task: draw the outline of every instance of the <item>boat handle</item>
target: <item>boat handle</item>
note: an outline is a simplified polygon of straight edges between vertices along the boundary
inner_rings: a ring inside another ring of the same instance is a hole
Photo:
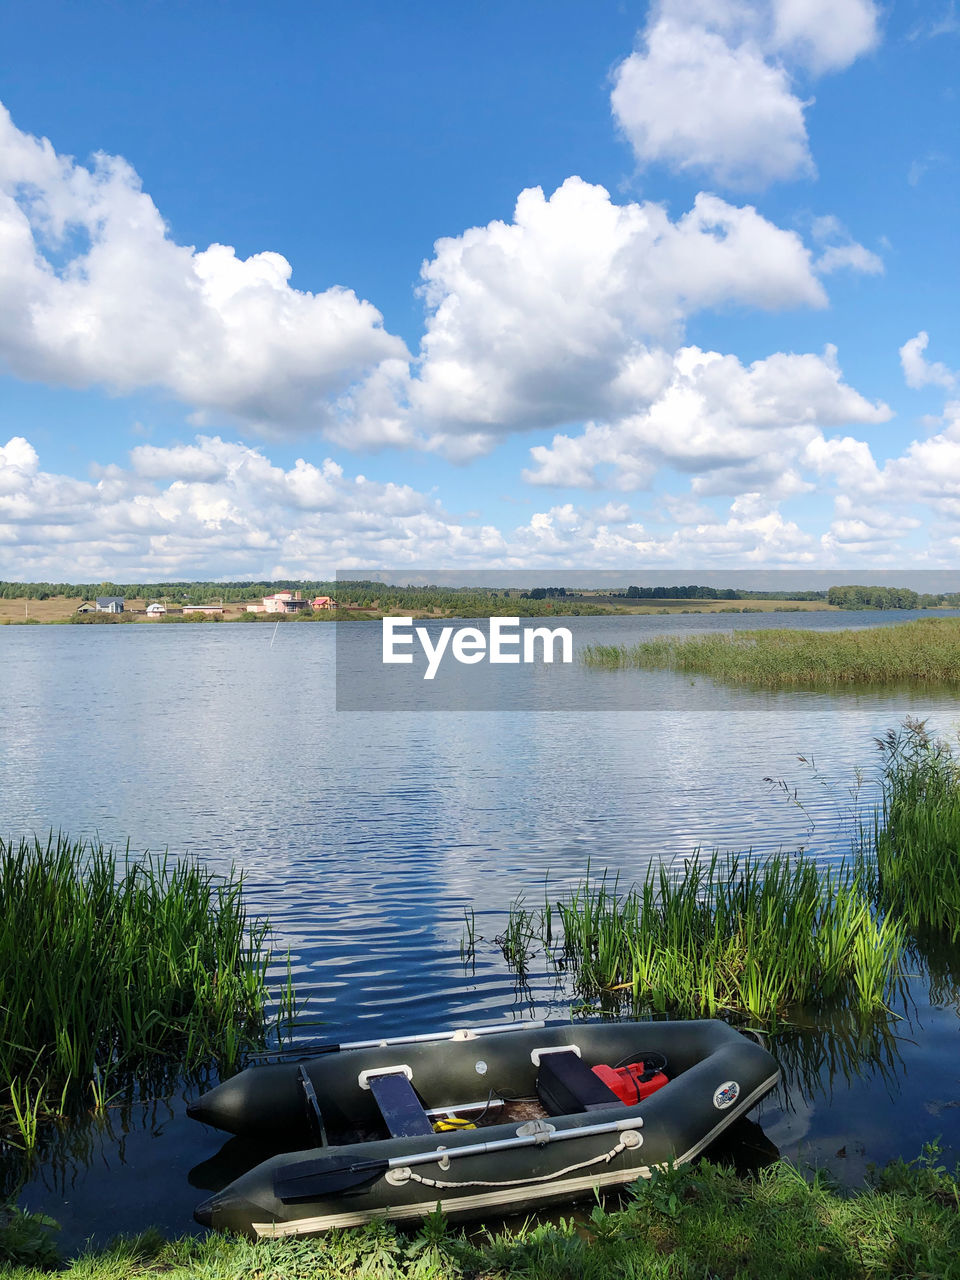
[[[408,1081],[413,1082],[413,1073],[411,1067],[405,1064],[399,1064],[391,1066],[371,1068],[360,1072],[358,1078],[359,1087],[364,1090],[370,1090],[370,1080],[377,1077],[388,1075],[404,1075]]]
[[[565,1053],[574,1053],[578,1058],[582,1058],[581,1050],[578,1045],[573,1044],[551,1047],[542,1047],[532,1050],[530,1056],[533,1065],[539,1067],[542,1057],[552,1054]]]

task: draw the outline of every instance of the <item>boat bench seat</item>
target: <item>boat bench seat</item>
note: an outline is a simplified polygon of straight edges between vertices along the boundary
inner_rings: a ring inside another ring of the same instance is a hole
[[[625,1106],[622,1101],[590,1068],[573,1049],[566,1051],[544,1053],[540,1058],[536,1083],[536,1090],[542,1104],[550,1115],[565,1115]]]
[[[395,1072],[378,1075],[368,1075],[367,1084],[375,1099],[392,1137],[433,1136],[434,1129],[410,1081],[405,1075]]]

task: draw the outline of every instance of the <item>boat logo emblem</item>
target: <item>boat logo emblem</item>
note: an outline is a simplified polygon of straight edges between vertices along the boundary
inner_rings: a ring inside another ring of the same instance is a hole
[[[487,1071],[487,1066],[486,1061],[480,1060],[476,1062],[475,1067],[477,1074],[484,1075]]]
[[[740,1087],[737,1081],[728,1081],[718,1087],[713,1096],[713,1103],[716,1108],[722,1110],[732,1105],[738,1099],[740,1092]]]

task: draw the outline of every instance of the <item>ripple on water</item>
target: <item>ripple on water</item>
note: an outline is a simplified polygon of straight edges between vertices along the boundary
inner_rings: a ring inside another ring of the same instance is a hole
[[[334,631],[324,626],[289,627],[270,649],[268,628],[0,628],[0,793],[6,834],[57,828],[133,847],[192,854],[221,870],[242,868],[249,910],[272,921],[277,954],[268,975],[276,989],[287,979],[286,953],[307,1020],[302,1036],[338,1040],[439,1026],[565,1013],[570,1008],[551,973],[535,965],[525,988],[516,988],[493,942],[514,899],[533,906],[605,868],[629,885],[656,860],[688,857],[697,849],[768,851],[804,847],[826,864],[849,854],[856,766],[868,771],[859,802],[869,805],[876,797],[873,738],[911,713],[946,731],[958,720],[957,700],[932,694],[862,691],[850,694],[756,693],[658,673],[649,707],[624,712],[616,700],[638,675],[571,672],[597,700],[590,711],[337,715],[334,711]],[[937,1115],[855,1081],[818,1094],[802,1116],[779,1121],[788,1152],[844,1123],[844,1115],[871,1113],[870,1131],[904,1132],[901,1118],[909,1111],[908,1157],[925,1137],[960,1138],[960,1109],[939,1105],[953,1096],[941,1080],[956,1043],[957,1017],[953,1008],[939,1013],[929,1055],[913,1062]],[[150,1221],[159,1203],[179,1205],[174,1231],[187,1230],[191,1198],[164,1183],[163,1167],[180,1171],[217,1151],[218,1138],[200,1127],[167,1121],[160,1138],[129,1137],[130,1162],[151,1172]],[[625,642],[655,633],[742,628],[746,618],[694,616],[568,620],[578,643]],[[36,1200],[86,1235],[93,1225],[70,1216],[97,1201],[83,1172],[62,1205],[53,1192]],[[127,1190],[101,1190],[105,1230],[143,1226]],[[793,614],[749,619],[749,626],[865,625],[893,619]],[[465,910],[474,910],[475,963],[460,962]],[[123,1167],[117,1147],[108,1145],[111,1168]],[[905,1032],[924,1045],[923,1025]],[[875,1152],[887,1149],[874,1135],[866,1145]]]

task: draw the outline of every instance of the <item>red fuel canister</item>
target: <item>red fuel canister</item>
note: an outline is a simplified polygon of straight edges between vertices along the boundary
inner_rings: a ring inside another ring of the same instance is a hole
[[[634,1105],[668,1083],[668,1078],[662,1070],[651,1071],[642,1061],[618,1068],[613,1068],[599,1063],[591,1069],[626,1105]]]

